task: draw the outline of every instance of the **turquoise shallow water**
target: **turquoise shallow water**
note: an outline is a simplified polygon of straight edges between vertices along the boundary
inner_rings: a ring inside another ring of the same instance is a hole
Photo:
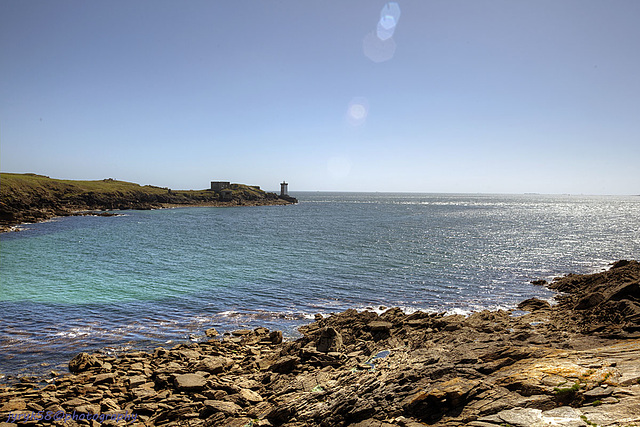
[[[640,258],[640,197],[598,197],[519,195],[474,195],[346,193],[297,193],[300,203],[294,206],[222,208],[185,208],[150,211],[127,211],[117,217],[72,217],[26,226],[24,231],[0,235],[0,374],[13,374],[63,363],[81,350],[145,348],[204,338],[201,331],[212,326],[223,331],[259,325],[283,330],[292,337],[296,327],[319,314],[344,310],[399,306],[407,310],[465,312],[487,308],[512,308],[521,300],[532,296],[550,298],[552,293],[528,282],[534,279],[597,271],[620,258]]]

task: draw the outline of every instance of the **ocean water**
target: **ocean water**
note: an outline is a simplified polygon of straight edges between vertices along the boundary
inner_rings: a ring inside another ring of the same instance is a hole
[[[71,217],[25,226],[22,232],[0,234],[0,376],[43,371],[58,367],[82,350],[114,352],[133,348],[148,349],[204,338],[203,330],[212,326],[224,333],[238,328],[263,326],[284,331],[286,336],[295,337],[297,327],[312,320],[315,313],[327,314],[350,308],[379,310],[396,305],[409,312],[417,310],[458,313],[484,309],[511,308],[528,297],[552,298],[554,293],[529,283],[535,279],[550,279],[561,274],[598,272],[617,259],[640,259],[640,197],[349,193],[297,193],[300,204],[289,206],[214,208],[183,208],[149,211],[124,211],[118,217]]]

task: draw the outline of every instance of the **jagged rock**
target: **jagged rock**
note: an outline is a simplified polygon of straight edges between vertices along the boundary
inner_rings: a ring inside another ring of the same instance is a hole
[[[270,367],[271,371],[279,373],[288,373],[292,371],[300,362],[300,358],[296,356],[286,356],[279,359]]]
[[[583,393],[584,396],[588,398],[595,399],[599,399],[604,398],[609,396],[613,393],[614,389],[611,387],[604,388],[602,387],[597,387]]]
[[[94,404],[86,404],[84,405],[76,406],[74,409],[77,413],[94,414],[100,413],[101,409],[100,405]]]
[[[119,406],[116,400],[109,398],[107,398],[101,401],[101,411],[105,412],[116,411],[121,411],[122,408]]]
[[[574,307],[575,310],[584,310],[595,306],[601,303],[605,298],[601,293],[591,293],[580,299]]]
[[[199,361],[197,365],[197,369],[203,371],[208,372],[213,374],[217,374],[222,373],[225,368],[230,365],[231,361],[227,358],[219,356],[208,356]]]
[[[27,405],[26,406],[26,401],[22,399],[12,399],[5,403],[0,407],[0,412],[8,412],[21,411],[26,409]]]
[[[367,324],[368,328],[373,332],[381,332],[388,333],[392,327],[394,325],[390,322],[384,321],[374,321]]]
[[[433,421],[449,410],[465,404],[469,394],[472,390],[481,383],[477,380],[472,380],[458,377],[438,384],[428,390],[420,390],[415,393],[404,401],[403,406],[408,413],[426,421]]]
[[[240,398],[241,398],[246,401],[250,404],[255,404],[263,401],[263,398],[256,392],[249,389],[243,388],[242,388],[238,394],[239,394]]]
[[[322,331],[319,337],[316,348],[320,352],[327,353],[333,351],[341,351],[343,347],[343,341],[342,336],[335,328],[331,327],[325,327]]]
[[[111,384],[115,383],[116,375],[115,373],[105,373],[103,374],[99,374],[95,376],[93,381],[93,385],[107,384]]]
[[[205,410],[211,413],[220,412],[228,416],[233,416],[239,413],[242,408],[238,405],[232,402],[216,400],[205,400],[204,403]]]
[[[214,328],[209,328],[205,330],[205,335],[208,337],[215,337],[219,335],[218,331]]]
[[[181,349],[177,350],[172,350],[171,355],[176,358],[189,362],[194,362],[200,359],[202,355],[198,351],[190,349]]]
[[[283,341],[283,335],[281,331],[272,331],[269,335],[269,339],[273,345],[281,344]]]
[[[85,352],[82,352],[77,355],[69,362],[68,367],[70,372],[75,373],[79,373],[95,367],[101,367],[102,363],[98,358]]]
[[[526,300],[525,300],[518,304],[518,309],[526,311],[530,311],[532,312],[545,309],[550,309],[551,307],[550,303],[546,301],[536,298],[531,298]]]
[[[241,417],[239,418],[227,419],[223,422],[219,424],[216,424],[220,427],[244,427],[256,425],[256,426],[259,424],[253,424],[253,420],[251,418],[245,417]],[[266,424],[261,424],[264,425]]]
[[[392,427],[395,425],[389,423],[371,418],[354,424],[350,424],[350,426],[348,427]]]
[[[131,389],[135,388],[146,383],[148,378],[142,375],[136,375],[128,378],[127,380]]]
[[[63,403],[62,404],[63,407],[68,407],[66,408],[79,406],[88,403],[86,400],[79,398],[76,397],[69,400]]]

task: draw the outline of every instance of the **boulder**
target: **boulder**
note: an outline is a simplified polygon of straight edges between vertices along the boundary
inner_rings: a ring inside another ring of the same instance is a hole
[[[429,390],[418,390],[407,398],[405,400],[402,405],[407,413],[418,417],[424,421],[433,421],[438,419],[446,412],[450,410],[464,405],[467,401],[472,391],[481,384],[481,381],[457,377],[450,380],[441,382],[437,384]]]
[[[390,330],[392,326],[393,326],[391,322],[381,321],[373,321],[368,323],[368,325],[367,325],[371,332],[384,333],[389,333]]]
[[[584,310],[595,306],[601,303],[605,298],[601,293],[597,292],[592,293],[588,294],[580,299],[573,309],[578,310]]]
[[[342,336],[335,328],[331,327],[325,327],[320,334],[317,343],[317,351],[325,353],[336,351],[341,351],[343,348],[343,341]]]
[[[102,366],[102,362],[96,357],[85,352],[82,352],[77,355],[69,362],[68,367],[70,372],[75,373],[79,373],[93,368]]]
[[[228,366],[231,363],[230,360],[225,357],[219,356],[208,356],[200,360],[196,367],[200,370],[214,374],[218,374],[223,372],[224,368]]]
[[[296,356],[286,356],[279,359],[270,367],[271,371],[279,373],[290,373],[300,362],[300,358]]]
[[[271,343],[275,345],[280,344],[283,342],[283,335],[281,331],[272,331],[269,335],[269,339]]]
[[[214,328],[209,328],[205,330],[205,335],[208,337],[214,337],[219,335],[218,331]]]

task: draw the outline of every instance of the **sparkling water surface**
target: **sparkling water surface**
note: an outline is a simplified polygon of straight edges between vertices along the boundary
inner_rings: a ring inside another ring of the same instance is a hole
[[[554,293],[529,283],[535,279],[550,279],[561,274],[597,272],[619,258],[640,259],[640,197],[584,196],[340,193],[297,193],[300,204],[289,206],[210,208],[183,208],[149,211],[125,211],[118,217],[71,217],[25,226],[23,231],[0,235],[0,376],[42,371],[63,363],[80,351],[118,351],[131,348],[149,349],[204,338],[203,330],[212,326],[222,332],[244,327],[264,326],[283,330],[288,337],[296,336],[295,328],[312,320],[315,313],[327,314],[350,308],[362,309],[398,306],[407,311],[467,312],[481,309],[512,308],[521,300],[532,296],[550,299]]]

